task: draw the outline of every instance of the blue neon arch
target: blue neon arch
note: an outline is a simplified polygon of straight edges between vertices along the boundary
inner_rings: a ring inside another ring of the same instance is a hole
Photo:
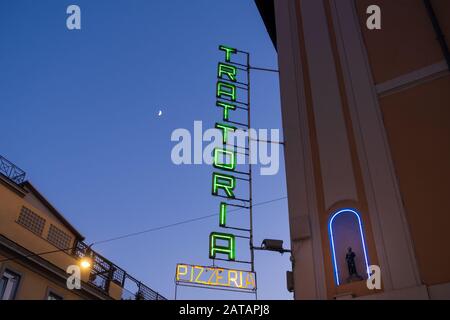
[[[366,265],[366,271],[369,278],[370,274],[368,258],[365,241],[364,234],[361,217],[357,211],[349,208],[345,208],[338,211],[333,214],[330,219],[328,227],[329,231],[331,245],[333,265],[336,284],[340,286],[338,265],[337,265],[335,249],[335,243],[333,235],[333,223],[336,217],[341,214],[345,213],[349,213],[354,214],[357,218],[359,227],[360,237],[363,249],[365,265]]]

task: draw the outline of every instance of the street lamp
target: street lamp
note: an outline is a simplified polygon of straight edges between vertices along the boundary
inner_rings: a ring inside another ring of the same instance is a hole
[[[85,250],[85,254],[84,257],[80,260],[79,264],[82,269],[90,269],[92,266],[92,253],[91,246],[93,245],[91,245]]]
[[[81,259],[79,265],[80,263],[80,265],[82,269],[87,269],[91,268],[92,264],[92,260],[88,257],[85,257]]]

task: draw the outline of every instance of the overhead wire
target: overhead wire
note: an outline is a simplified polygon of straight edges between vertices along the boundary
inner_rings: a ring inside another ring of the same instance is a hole
[[[136,232],[130,233],[115,237],[107,239],[94,242],[91,244],[94,245],[114,241],[126,238],[137,236],[143,234],[157,231],[173,227],[184,224],[186,224],[206,219],[217,216],[217,214],[211,214],[209,215],[201,216],[199,217],[185,220],[170,224],[165,225],[144,230]],[[286,196],[258,203],[252,205],[255,206],[253,207],[263,205],[282,200],[287,198]],[[228,212],[233,212],[237,211],[244,210],[244,208],[237,208],[235,209],[228,210]]]
[[[166,229],[181,225],[203,220],[213,217],[217,216],[217,214],[209,214],[211,215],[206,215],[181,221],[174,223],[152,228],[136,232],[121,235],[103,240],[95,241],[88,246],[91,247],[94,245],[110,242],[132,237],[148,233]],[[70,248],[66,248],[55,250],[38,253],[35,253],[20,257],[21,258],[26,258],[45,255],[58,252],[71,250],[76,249],[72,247]],[[287,199],[287,195],[283,197],[281,197],[257,203],[253,204],[254,207],[263,205],[282,200]],[[15,258],[9,258],[1,260],[0,259],[0,263],[4,262],[18,259],[18,257]],[[230,212],[234,212],[246,209],[244,208],[237,208],[227,211]]]

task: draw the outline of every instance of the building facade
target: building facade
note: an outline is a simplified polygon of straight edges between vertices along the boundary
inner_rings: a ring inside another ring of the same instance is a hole
[[[29,181],[25,181],[25,173],[8,160],[0,156],[0,300],[89,300],[93,299],[110,300],[162,300],[166,299],[128,274],[122,269],[91,249],[83,242],[84,238],[63,216]],[[70,275],[66,273],[68,266],[79,266],[82,258],[86,256],[90,256],[91,268],[81,269],[81,289],[69,289],[66,282]],[[131,291],[125,288],[135,288]]]
[[[445,39],[450,39],[450,2],[444,0],[255,0],[258,8],[278,53],[283,124],[293,264],[294,298],[299,299],[329,299],[352,298],[377,299],[450,299],[450,204],[447,199],[450,188],[450,61]],[[371,4],[381,9],[381,29],[369,29],[367,25]],[[370,289],[366,280],[373,271],[372,265],[380,267],[381,289]]]

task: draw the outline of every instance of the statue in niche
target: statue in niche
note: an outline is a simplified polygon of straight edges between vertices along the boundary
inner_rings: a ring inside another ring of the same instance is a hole
[[[357,255],[353,252],[351,247],[348,247],[348,250],[345,259],[346,259],[349,275],[348,279],[347,277],[347,282],[359,281],[364,279],[358,274],[356,267],[355,259]]]

